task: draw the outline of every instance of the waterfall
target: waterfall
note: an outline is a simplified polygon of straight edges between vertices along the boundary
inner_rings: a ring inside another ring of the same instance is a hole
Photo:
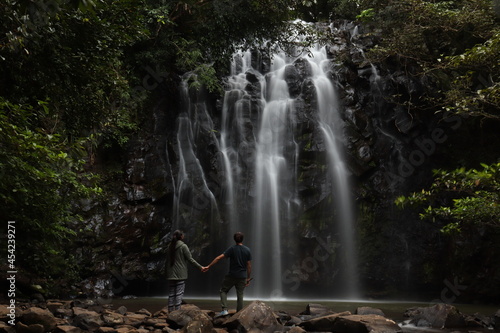
[[[329,166],[332,177],[332,192],[336,194],[337,202],[335,207],[338,212],[341,233],[344,244],[344,270],[342,274],[344,277],[345,296],[352,298],[358,297],[356,268],[357,264],[357,260],[354,231],[353,227],[355,219],[353,213],[352,201],[348,179],[349,174],[342,155],[341,143],[342,141],[340,124],[342,123],[339,113],[338,97],[333,85],[326,75],[326,71],[328,64],[325,52],[316,50],[313,54],[312,59],[307,59],[314,64],[314,81],[316,89],[318,102],[319,126],[324,136],[327,148],[329,162]]]
[[[220,143],[224,164],[228,197],[226,201],[228,222],[232,232],[240,230],[247,234],[247,243],[253,251],[255,284],[247,293],[257,297],[279,297],[287,294],[284,290],[284,265],[294,261],[286,258],[292,250],[284,248],[283,239],[289,239],[297,221],[301,205],[298,184],[298,164],[300,148],[295,136],[297,124],[295,110],[298,96],[291,96],[286,72],[298,60],[302,60],[311,71],[307,76],[311,77],[317,97],[316,121],[323,138],[328,157],[328,168],[331,190],[336,202],[330,214],[336,214],[342,241],[343,283],[344,297],[357,297],[356,266],[356,251],[353,226],[354,222],[353,208],[348,179],[349,175],[342,155],[342,126],[336,92],[327,72],[329,61],[324,48],[317,48],[307,56],[291,58],[283,54],[274,54],[268,73],[260,73],[257,68],[252,68],[252,52],[239,53],[234,56],[223,104]],[[297,254],[301,249],[295,248]]]
[[[196,139],[203,127],[208,123],[208,128],[204,129],[210,132],[213,127],[210,117],[207,112],[205,100],[197,94],[190,96],[187,78],[182,82],[181,89],[181,95],[183,103],[183,111],[179,116],[177,120],[177,136],[176,136],[178,151],[179,163],[173,207],[174,207],[173,229],[184,229],[195,221],[197,213],[208,210],[212,221],[217,221],[219,218],[219,210],[216,199],[214,195],[207,184],[206,177],[196,151]]]
[[[337,94],[325,48],[318,47],[303,55],[292,57],[280,52],[267,59],[250,50],[234,54],[223,97],[220,118],[220,131],[215,130],[204,100],[197,94],[190,94],[187,85],[183,85],[183,94],[186,98],[183,108],[184,112],[178,118],[177,144],[179,161],[174,208],[174,223],[184,228],[196,217],[196,205],[204,205],[214,221],[222,222],[223,229],[209,229],[211,244],[229,239],[235,231],[242,231],[245,235],[244,243],[252,249],[254,283],[245,291],[248,297],[268,298],[293,297],[314,278],[321,279],[321,283],[334,287],[335,292],[321,291],[319,297],[336,298],[357,298],[356,250],[353,207],[350,191],[349,174],[343,155],[343,126]],[[222,190],[216,196],[207,182],[203,167],[198,158],[197,135],[203,132],[210,134],[210,141],[216,142],[218,158],[217,172]],[[302,177],[314,168],[314,188],[308,190]],[[315,250],[312,254],[304,252],[300,244],[305,241]],[[306,195],[315,197],[308,204],[303,202]],[[310,150],[304,159],[304,149]],[[315,195],[303,193],[311,190]],[[207,217],[201,213],[200,219]]]

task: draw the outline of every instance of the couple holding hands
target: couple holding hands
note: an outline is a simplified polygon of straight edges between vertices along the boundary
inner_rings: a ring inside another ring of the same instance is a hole
[[[243,308],[243,298],[244,288],[249,285],[251,278],[251,252],[249,248],[243,245],[244,234],[240,232],[235,233],[233,237],[236,244],[230,247],[217,257],[207,266],[200,265],[192,256],[186,243],[183,242],[184,234],[181,230],[175,230],[167,252],[167,260],[166,267],[169,284],[168,309],[169,312],[180,309],[185,288],[185,282],[188,276],[188,271],[187,264],[188,262],[200,269],[203,272],[207,272],[211,267],[222,259],[227,258],[230,260],[229,271],[222,283],[220,290],[220,296],[222,311],[219,315],[227,315],[227,294],[232,287],[235,286],[237,297],[237,312]]]

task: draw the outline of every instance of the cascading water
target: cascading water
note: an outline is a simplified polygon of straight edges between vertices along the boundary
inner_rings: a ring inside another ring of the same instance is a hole
[[[196,143],[196,137],[201,129],[201,124],[210,124],[210,128],[204,130],[209,132],[214,128],[206,109],[206,105],[204,99],[198,100],[200,96],[193,97],[189,95],[189,91],[187,80],[183,80],[181,88],[181,93],[185,112],[179,115],[177,122],[177,142],[179,162],[174,202],[174,223],[173,228],[177,229],[187,224],[185,220],[193,220],[193,216],[197,211],[208,210],[212,221],[217,221],[219,218],[219,211],[216,199],[211,190],[209,189],[203,169],[197,155],[195,141]]]
[[[348,172],[342,157],[342,124],[335,89],[327,75],[328,61],[325,49],[317,48],[308,56],[289,58],[283,54],[275,54],[268,74],[262,74],[250,65],[252,61],[250,52],[236,54],[233,59],[232,70],[224,100],[220,144],[226,174],[227,214],[232,231],[241,230],[245,232],[254,256],[254,267],[255,285],[247,292],[256,297],[277,297],[287,295],[284,291],[284,265],[293,261],[285,256],[301,250],[296,248],[291,250],[290,244],[285,248],[282,239],[292,239],[293,225],[298,222],[301,207],[298,185],[298,161],[300,152],[296,137],[295,105],[298,96],[291,97],[287,74],[294,61],[300,60],[301,66],[311,69],[308,75],[316,91],[316,122],[322,135],[328,158],[328,170],[332,195],[336,202],[329,214],[336,214],[343,256],[342,270],[344,297],[357,297],[356,266],[356,251],[353,226],[354,219],[348,179]]]
[[[313,65],[314,81],[316,89],[318,102],[319,126],[324,136],[328,154],[330,172],[333,177],[332,182],[332,188],[337,197],[336,210],[338,213],[340,224],[340,233],[342,236],[345,256],[344,269],[342,273],[344,277],[345,287],[345,294],[350,298],[358,297],[356,275],[357,257],[355,243],[355,238],[353,226],[354,220],[352,201],[348,179],[349,174],[342,155],[341,144],[342,138],[340,134],[342,129],[340,125],[342,121],[339,114],[339,109],[337,94],[332,83],[328,78],[325,70],[328,65],[328,60],[325,52],[315,51],[312,58],[307,60]]]
[[[325,48],[318,48],[295,58],[281,53],[272,55],[272,61],[265,62],[257,52],[241,52],[234,55],[221,110],[220,131],[216,130],[207,110],[205,100],[195,93],[190,97],[186,82],[181,90],[185,98],[184,113],[178,117],[177,143],[179,162],[174,203],[174,227],[187,228],[197,219],[206,224],[207,212],[211,221],[223,222],[208,228],[209,243],[214,244],[221,240],[220,226],[227,226],[225,233],[228,237],[238,230],[246,234],[244,243],[252,249],[254,283],[246,292],[248,297],[264,298],[297,297],[302,283],[309,286],[314,280],[335,287],[335,293],[321,292],[320,297],[337,298],[357,298],[356,254],[353,207],[349,184],[349,174],[343,158],[343,126],[335,89]],[[200,132],[208,133],[218,152],[217,176],[223,180],[216,195],[208,182],[197,154],[196,137]],[[301,243],[305,240],[315,250],[311,253],[304,252]],[[312,175],[313,179],[304,180],[305,174]],[[230,245],[225,242],[221,247]]]

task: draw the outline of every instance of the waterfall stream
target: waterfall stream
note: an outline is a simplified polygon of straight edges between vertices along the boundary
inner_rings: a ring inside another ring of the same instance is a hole
[[[218,138],[220,173],[224,177],[223,194],[216,199],[205,179],[199,160],[195,156],[192,139],[198,125],[191,122],[198,117],[208,117],[206,109],[194,102],[187,103],[189,116],[179,116],[178,141],[180,164],[175,207],[179,223],[183,194],[188,188],[194,195],[201,192],[210,207],[212,215],[220,216],[229,237],[238,230],[246,233],[244,243],[252,249],[254,284],[245,292],[249,297],[269,298],[291,297],[308,277],[318,275],[321,270],[334,271],[321,266],[334,264],[339,274],[330,274],[331,283],[336,285],[337,294],[323,293],[322,297],[339,297],[352,298],[358,296],[356,277],[356,253],[353,204],[350,192],[349,173],[344,162],[342,124],[337,97],[325,48],[318,47],[303,55],[291,58],[283,53],[273,55],[270,63],[263,65],[257,53],[248,51],[235,54],[231,66],[231,74],[228,78],[220,118],[220,130]],[[301,230],[298,226],[304,212],[301,194],[302,185],[300,158],[304,144],[298,121],[297,107],[306,103],[311,109],[308,126],[315,129],[318,143],[324,153],[323,161],[314,165],[321,170],[323,180],[321,191],[325,193],[317,207],[326,207],[320,215],[327,224],[325,233],[310,235],[300,235]],[[325,255],[301,253],[300,238],[314,239]],[[301,82],[292,90],[291,76],[300,78]],[[304,97],[304,87],[308,87],[311,98]],[[186,171],[185,163],[191,163],[190,172]]]
[[[283,282],[287,252],[300,251],[301,248],[285,249],[281,241],[290,238],[293,227],[289,225],[296,223],[301,205],[298,184],[298,164],[300,149],[297,140],[295,105],[297,96],[291,97],[287,78],[288,70],[298,58],[302,60],[304,66],[310,68],[310,76],[316,92],[317,125],[322,133],[327,152],[332,191],[337,200],[330,214],[337,213],[345,262],[341,276],[345,276],[344,296],[357,297],[356,272],[356,254],[353,229],[354,219],[348,179],[348,172],[342,157],[342,121],[340,117],[336,91],[331,80],[327,75],[329,61],[324,48],[317,48],[306,55],[294,58],[288,57],[284,54],[275,54],[268,73],[261,73],[251,66],[252,56],[251,52],[239,53],[234,56],[223,106],[223,125],[221,133],[221,149],[223,153],[229,198],[228,215],[232,231],[243,230],[248,234],[248,242],[254,254],[254,274],[256,282],[250,293],[255,296],[282,296],[286,294]],[[252,218],[246,219],[238,213],[241,204],[251,206]],[[241,190],[246,184],[254,185],[247,197]],[[254,154],[247,154],[249,149]]]

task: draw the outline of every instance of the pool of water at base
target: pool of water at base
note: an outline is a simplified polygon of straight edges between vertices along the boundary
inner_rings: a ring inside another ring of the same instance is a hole
[[[275,311],[283,311],[291,315],[297,315],[304,311],[309,303],[320,304],[336,312],[349,311],[354,313],[357,307],[366,306],[381,309],[387,318],[391,319],[398,323],[404,332],[411,333],[433,333],[460,332],[464,333],[481,332],[500,332],[500,330],[496,330],[480,328],[437,329],[416,327],[403,323],[407,318],[404,317],[405,310],[414,307],[425,307],[433,304],[422,302],[401,301],[337,300],[285,300],[261,299],[265,304],[269,306]],[[137,311],[144,308],[153,314],[166,306],[167,302],[167,297],[138,297],[140,298],[120,299],[115,299],[112,301],[113,309],[123,305],[130,311]],[[500,305],[460,304],[452,304],[462,313],[468,315],[479,313],[486,316],[492,316],[496,311],[500,309]],[[184,298],[185,303],[195,305],[202,309],[216,312],[220,312],[220,301],[216,298],[193,298]],[[234,309],[236,305],[235,298],[228,297],[229,307]],[[255,299],[245,299],[245,306]]]

